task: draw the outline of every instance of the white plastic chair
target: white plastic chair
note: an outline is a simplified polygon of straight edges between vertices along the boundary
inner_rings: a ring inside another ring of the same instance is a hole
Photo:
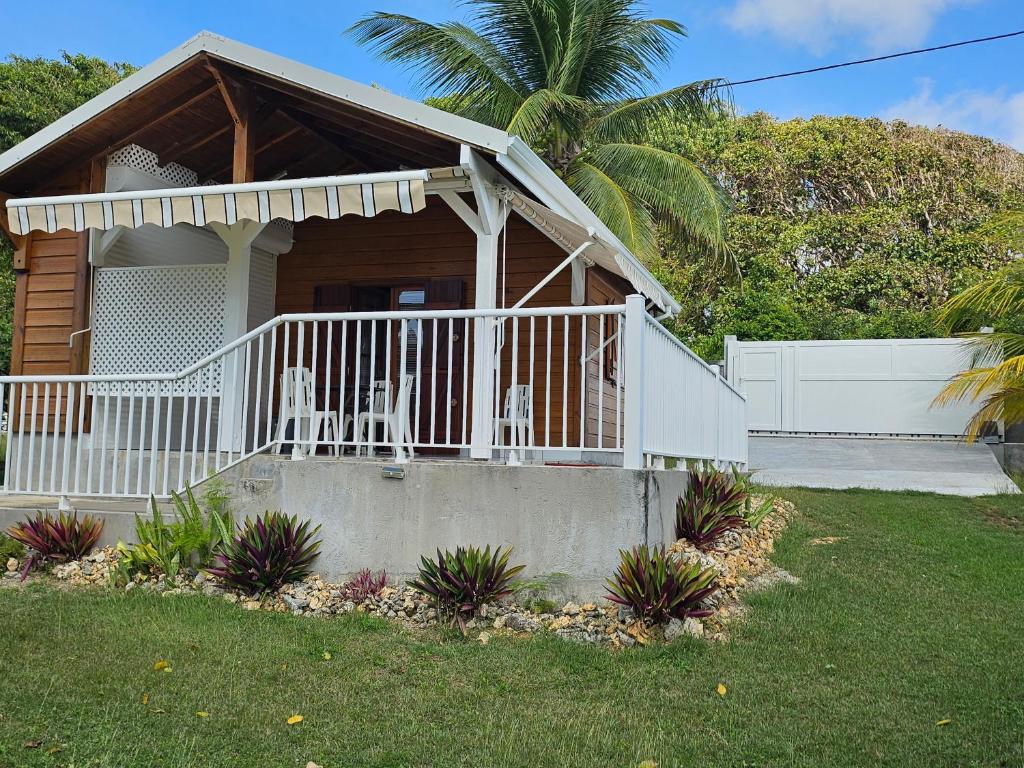
[[[501,443],[504,437],[506,428],[510,431],[510,438],[517,437],[518,441],[512,444],[513,448],[533,445],[533,408],[532,387],[528,385],[516,385],[507,389],[504,403],[503,416],[495,420],[497,432],[497,443]],[[513,393],[515,393],[515,413],[513,419]],[[516,432],[512,434],[513,427]]]
[[[412,443],[413,439],[409,423],[411,393],[415,375],[406,373],[400,384],[393,408],[388,412],[387,393],[387,386],[385,382],[377,382],[374,386],[370,411],[359,414],[355,435],[357,456],[361,455],[361,443],[366,439],[368,456],[374,456],[374,448],[372,442],[376,435],[377,426],[387,423],[397,460],[404,460],[403,444],[413,455]]]
[[[312,373],[305,367],[288,367],[280,376],[280,403],[277,432],[277,453],[281,453],[283,445],[287,442],[287,427],[290,420],[293,425],[292,437],[293,455],[299,452],[299,442],[311,441],[303,448],[309,454],[315,452],[316,445],[314,441],[322,440],[330,444],[332,455],[337,455],[339,442],[342,438],[339,429],[338,411],[332,410],[316,410]]]

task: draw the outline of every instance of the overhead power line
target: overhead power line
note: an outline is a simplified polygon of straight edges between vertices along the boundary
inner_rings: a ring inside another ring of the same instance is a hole
[[[1024,30],[1012,32],[924,48],[823,66],[742,80],[722,82],[718,87],[723,88],[756,83],[843,68],[893,59],[965,46],[995,41],[1024,35]]]

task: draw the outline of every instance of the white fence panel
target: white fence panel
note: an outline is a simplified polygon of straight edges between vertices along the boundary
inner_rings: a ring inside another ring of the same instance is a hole
[[[747,395],[747,418],[750,431],[792,433],[931,436],[940,437],[961,435],[974,407],[969,402],[946,408],[931,408],[934,398],[954,374],[969,367],[969,354],[962,339],[940,339],[748,342],[727,339],[727,358],[730,381]]]

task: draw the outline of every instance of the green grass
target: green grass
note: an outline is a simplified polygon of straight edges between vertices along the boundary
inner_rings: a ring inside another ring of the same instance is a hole
[[[648,758],[666,766],[1018,766],[1024,762],[1024,506],[1018,497],[963,500],[924,494],[786,491],[802,512],[782,540],[775,561],[804,579],[799,587],[785,587],[753,597],[749,616],[725,646],[695,642],[615,653],[541,637],[529,640],[493,639],[487,646],[409,632],[360,617],[323,620],[250,612],[204,598],[59,591],[47,588],[0,591],[0,766],[304,766],[309,759],[323,766],[634,766]],[[834,545],[811,545],[812,538],[842,536]],[[153,671],[158,659],[168,659],[174,672]],[[306,717],[298,726],[284,722],[294,712]],[[714,692],[720,681],[729,688],[724,699]],[[36,750],[23,747],[27,740],[42,740]]]

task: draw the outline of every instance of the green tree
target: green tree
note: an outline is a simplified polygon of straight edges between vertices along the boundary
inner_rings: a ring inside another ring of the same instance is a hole
[[[665,149],[686,154],[717,178],[734,202],[727,237],[744,273],[743,286],[732,285],[670,238],[651,269],[682,298],[684,312],[672,322],[674,331],[708,359],[722,355],[722,335],[735,334],[745,339],[915,337],[934,335],[937,309],[952,296],[998,271],[1016,252],[988,225],[1001,211],[1019,208],[1024,196],[1024,155],[989,140],[961,133],[851,117],[821,117],[783,121],[758,113],[697,124],[680,124],[657,134]]]
[[[110,87],[133,70],[129,65],[108,63],[100,59],[79,54],[73,55],[64,52],[60,59],[26,58],[12,55],[0,64],[0,152],[9,149],[76,107]],[[0,235],[0,371],[9,371],[15,282],[12,266],[12,245],[6,237]]]
[[[657,255],[657,224],[694,250],[721,260],[728,253],[724,237],[725,204],[718,185],[685,155],[650,142],[652,126],[681,121],[705,121],[719,106],[716,81],[698,81],[653,94],[646,92],[655,82],[655,70],[669,61],[674,40],[685,34],[685,28],[675,20],[642,18],[635,0],[465,0],[472,21],[433,24],[400,14],[375,12],[348,29],[358,42],[370,46],[383,59],[419,69],[420,83],[450,111],[506,130],[526,140],[632,251],[648,259]]]

